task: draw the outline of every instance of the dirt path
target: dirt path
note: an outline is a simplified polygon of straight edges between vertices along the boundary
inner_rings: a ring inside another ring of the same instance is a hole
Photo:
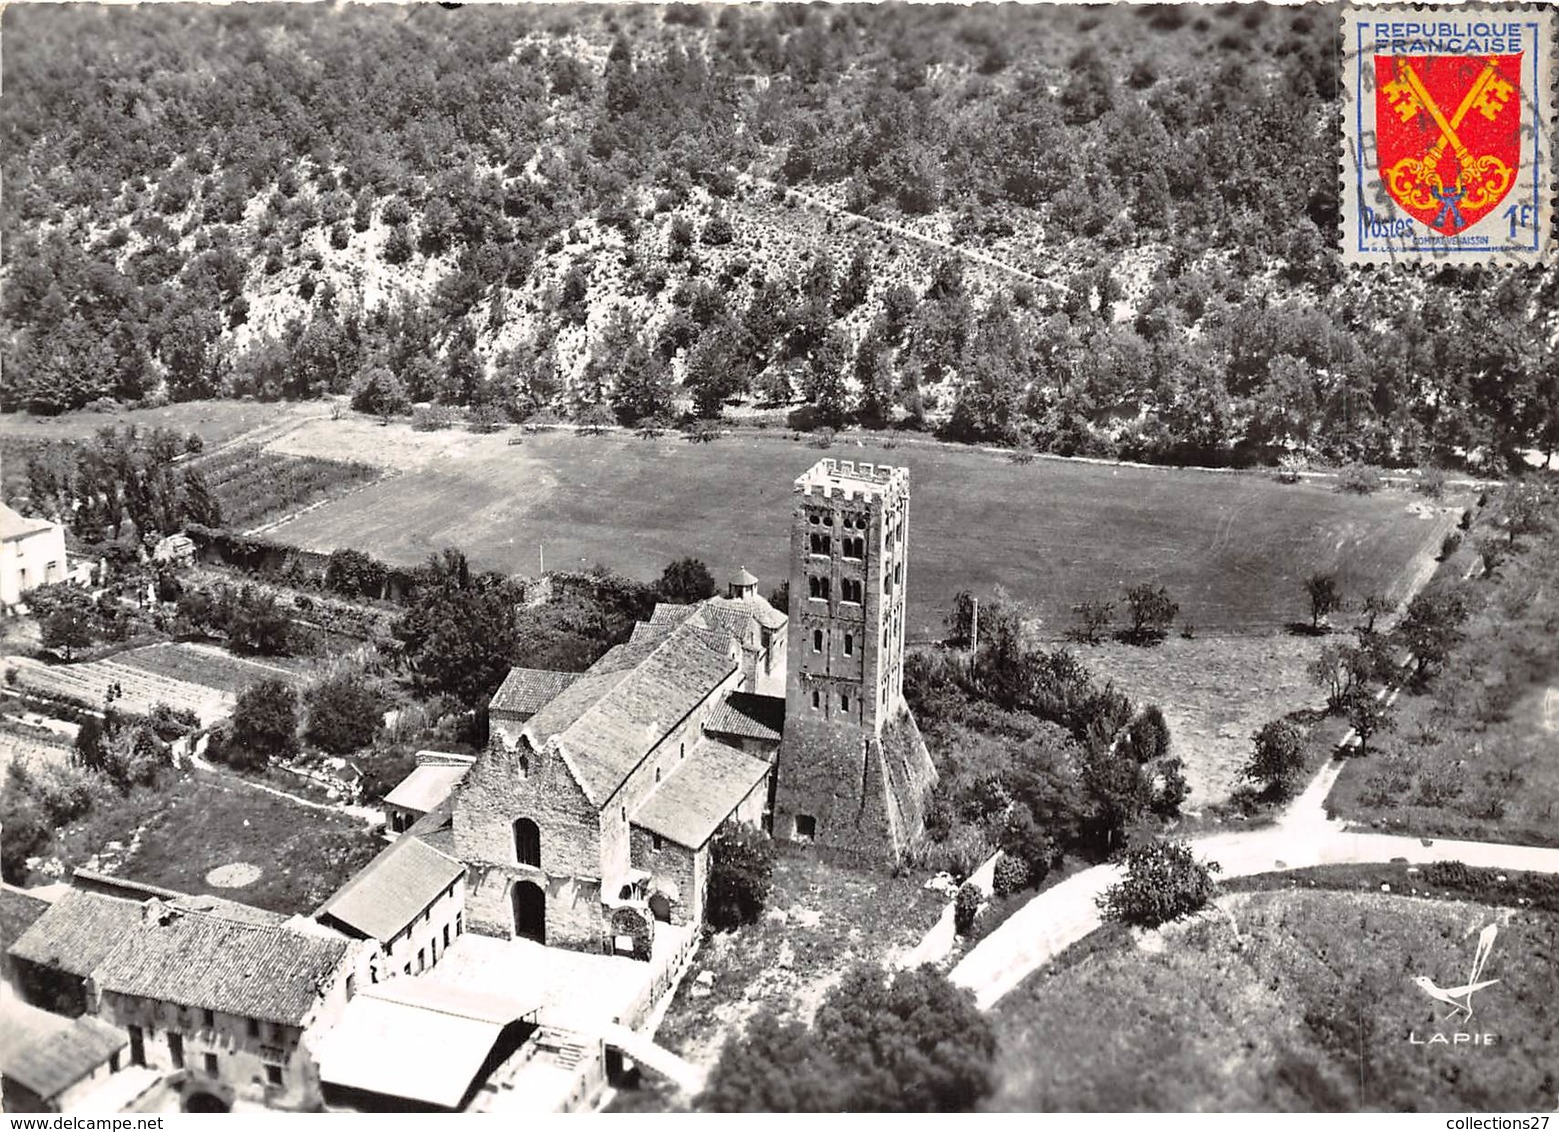
[[[1486,842],[1450,841],[1350,831],[1344,821],[1328,821],[1323,804],[1344,764],[1333,758],[1271,828],[1206,836],[1189,843],[1199,859],[1218,862],[1224,878],[1335,864],[1379,864],[1402,860],[1415,865],[1454,860],[1482,868],[1559,874],[1559,849]],[[951,972],[951,981],[974,992],[980,1008],[988,1010],[1032,973],[1102,925],[1095,899],[1121,875],[1117,865],[1100,865],[1085,871],[1038,895],[966,955]]]

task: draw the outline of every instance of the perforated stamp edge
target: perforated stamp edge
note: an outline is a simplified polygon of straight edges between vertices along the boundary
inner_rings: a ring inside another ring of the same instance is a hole
[[[1555,229],[1559,208],[1556,198],[1555,144],[1559,137],[1556,90],[1559,70],[1559,10],[1552,5],[1385,4],[1347,7],[1341,13],[1340,83],[1342,120],[1339,166],[1339,230],[1341,259],[1348,265],[1504,266],[1509,267],[1552,266],[1559,258]],[[1389,194],[1381,178],[1376,150],[1373,23],[1390,20],[1421,20],[1426,17],[1468,22],[1498,20],[1523,23],[1522,45],[1532,58],[1523,60],[1520,97],[1525,114],[1521,135],[1521,164],[1515,184],[1499,207],[1451,239],[1423,235],[1423,230]],[[1474,245],[1468,237],[1487,240]]]

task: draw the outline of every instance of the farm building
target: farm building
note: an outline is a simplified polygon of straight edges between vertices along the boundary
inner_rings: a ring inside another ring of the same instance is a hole
[[[45,519],[24,517],[4,503],[0,503],[0,609],[10,609],[21,602],[25,593],[36,586],[65,580],[68,575],[63,526]]]
[[[490,743],[452,795],[454,853],[467,865],[466,915],[474,932],[649,959],[658,921],[686,928],[702,923],[712,841],[726,821],[749,822],[871,862],[897,859],[921,825],[923,795],[936,776],[902,696],[908,477],[906,470],[824,459],[796,482],[791,526],[790,615],[757,594],[758,580],[744,569],[729,581],[726,594],[689,606],[664,604],[582,675],[515,668],[490,704]]]
[[[386,833],[397,835],[411,828],[415,823],[447,801],[474,761],[474,757],[433,751],[418,751],[415,757],[418,766],[384,798]]]

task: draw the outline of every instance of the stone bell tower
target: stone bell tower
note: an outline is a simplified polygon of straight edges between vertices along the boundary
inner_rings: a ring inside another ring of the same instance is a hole
[[[785,729],[777,764],[773,828],[776,837],[810,842],[857,856],[894,861],[922,830],[924,794],[937,777],[902,695],[909,490],[908,469],[824,459],[795,481],[790,550],[790,604]]]

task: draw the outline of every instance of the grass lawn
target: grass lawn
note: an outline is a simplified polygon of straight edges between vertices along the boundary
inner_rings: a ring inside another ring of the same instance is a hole
[[[941,912],[945,898],[922,888],[924,877],[859,871],[820,860],[805,850],[781,848],[778,853],[767,915],[757,923],[729,933],[716,933],[704,942],[657,1033],[656,1041],[696,1063],[712,1067],[726,1039],[735,1036],[757,1011],[770,1006],[786,1015],[809,1020],[823,996],[856,960],[881,961],[919,942]],[[693,997],[694,977],[700,971],[712,971],[714,978],[708,997]]]
[[[291,416],[319,415],[325,411],[324,407],[284,403],[222,400],[175,403],[160,407],[131,409],[110,413],[80,411],[53,416],[36,416],[23,412],[0,414],[0,442],[14,440],[85,439],[104,427],[134,425],[143,430],[159,427],[172,429],[181,434],[198,433],[209,448],[253,429],[279,422]]]
[[[129,849],[112,871],[127,878],[190,893],[218,895],[282,913],[308,914],[384,846],[359,821],[305,807],[253,788],[197,771],[158,791],[138,791],[112,808],[101,805],[78,828],[66,832],[55,848],[68,866],[77,866],[115,840]],[[248,863],[261,869],[258,879],[243,888],[226,888],[207,883],[210,870],[231,863]]]
[[[1099,678],[1109,680],[1139,704],[1159,704],[1170,726],[1172,753],[1184,760],[1186,776],[1192,790],[1184,808],[1189,814],[1226,800],[1240,783],[1239,770],[1250,758],[1253,734],[1263,725],[1303,707],[1323,708],[1326,694],[1309,681],[1305,669],[1322,648],[1323,638],[1278,635],[1255,637],[1172,637],[1150,649],[1115,643],[1079,647],[1078,656]]]
[[[999,1091],[991,1107],[1010,1110],[1263,1111],[1551,1111],[1559,1099],[1553,1067],[1559,1060],[1559,915],[1383,894],[1294,890],[1228,896],[1242,938],[1236,943],[1227,918],[1204,917],[1137,940],[1122,930],[1100,933],[1068,961],[1031,979],[997,1006]],[[1423,974],[1445,987],[1465,981],[1480,929],[1493,921],[1501,927],[1484,976],[1500,981],[1476,997],[1473,1023],[1459,1028],[1411,980]],[[1415,1045],[1409,1039],[1459,1029],[1499,1035],[1495,1046]]]
[[[396,563],[417,563],[444,545],[460,546],[481,566],[533,575],[543,542],[549,569],[601,562],[637,578],[651,578],[676,557],[697,555],[720,577],[745,564],[768,588],[785,578],[792,481],[823,456],[908,465],[913,485],[910,632],[920,640],[939,634],[943,611],[960,588],[986,593],[997,584],[1033,603],[1047,633],[1064,633],[1076,601],[1119,597],[1124,586],[1148,579],[1167,585],[1187,618],[1203,631],[1272,631],[1301,615],[1301,579],[1317,569],[1336,569],[1349,592],[1406,589],[1423,551],[1434,548],[1457,514],[1453,506],[1431,513],[1402,491],[1348,497],[1321,483],[1279,484],[1269,477],[1039,460],[1025,466],[977,449],[922,443],[845,439],[826,453],[783,436],[733,436],[698,446],[680,438],[586,437],[570,433],[510,434],[414,433],[406,426],[345,419],[310,422],[272,445],[292,454],[392,464],[404,472],[275,528],[270,536],[318,550],[352,546]]]

